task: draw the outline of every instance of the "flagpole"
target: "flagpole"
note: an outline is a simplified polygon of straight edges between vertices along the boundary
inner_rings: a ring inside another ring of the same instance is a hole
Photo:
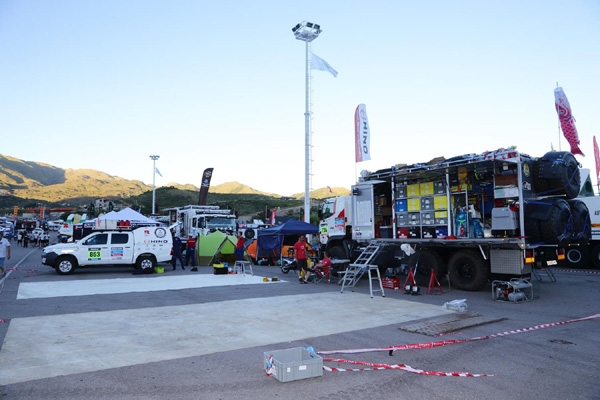
[[[561,151],[561,130],[560,119],[560,115],[559,113],[558,124],[558,137],[559,151]],[[557,82],[556,81],[556,85],[557,89],[559,87],[559,83]],[[559,110],[556,111],[559,112]]]
[[[150,155],[150,157],[153,161],[153,176],[152,195],[152,206],[151,214],[152,216],[155,212],[155,179],[156,169],[155,165],[156,161],[161,156],[155,155]]]

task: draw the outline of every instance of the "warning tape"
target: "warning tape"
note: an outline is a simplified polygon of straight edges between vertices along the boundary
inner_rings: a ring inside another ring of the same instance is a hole
[[[266,373],[267,376],[276,375],[276,373],[275,369],[273,365],[273,355],[270,355],[270,356],[267,362]]]
[[[317,352],[317,354],[327,355],[330,354],[351,354],[382,351],[389,351],[391,355],[394,351],[414,349],[424,349],[438,347],[458,343],[474,341],[488,339],[537,330],[571,323],[600,318],[600,314],[596,314],[587,317],[558,322],[543,324],[527,328],[520,329],[467,339],[462,339],[448,340],[433,342],[411,344],[378,348],[353,349],[345,350],[321,351]]]
[[[324,370],[332,372],[348,372],[372,370],[395,369],[403,370],[407,372],[424,375],[450,376],[455,377],[482,377],[497,376],[494,374],[474,374],[467,372],[448,372],[426,371],[414,368],[405,364],[392,364],[394,365],[384,364],[370,363],[355,361],[331,358],[323,358],[324,361],[344,363],[369,366],[370,368],[347,369],[343,368],[323,367]]]

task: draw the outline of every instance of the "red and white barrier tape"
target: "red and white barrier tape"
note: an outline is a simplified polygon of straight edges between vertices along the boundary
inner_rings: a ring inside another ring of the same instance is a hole
[[[323,367],[324,371],[337,372],[347,372],[390,369],[398,369],[417,374],[430,375],[460,377],[483,377],[496,376],[493,374],[473,374],[466,372],[448,372],[426,371],[414,368],[404,364],[395,364],[391,365],[385,364],[378,364],[331,358],[323,358],[323,361],[335,362],[353,364],[369,366],[369,368],[348,369],[344,368]]]
[[[576,273],[595,274],[600,274],[600,271],[581,270],[577,269],[570,269],[556,268],[552,268],[552,271],[555,272],[566,272],[571,273],[575,272]]]
[[[381,351],[390,351],[390,353],[397,350],[424,349],[438,347],[457,343],[488,339],[537,330],[560,325],[600,318],[600,314],[596,314],[591,316],[559,322],[543,324],[527,328],[498,333],[490,335],[466,339],[447,340],[434,342],[410,344],[380,348],[350,349],[346,350],[318,351],[317,354],[325,355],[332,354],[351,354]]]
[[[275,371],[273,364],[273,355],[270,355],[270,356],[267,363],[266,370],[266,375],[269,376],[276,374]]]

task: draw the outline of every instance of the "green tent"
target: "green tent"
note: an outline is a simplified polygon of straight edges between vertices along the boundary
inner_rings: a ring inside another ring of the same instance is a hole
[[[235,236],[230,236],[220,231],[216,231],[206,236],[199,236],[197,239],[197,255],[198,265],[203,266],[209,266],[218,261],[223,262],[227,262],[231,265],[234,264],[237,258],[235,254],[236,240],[237,240]]]

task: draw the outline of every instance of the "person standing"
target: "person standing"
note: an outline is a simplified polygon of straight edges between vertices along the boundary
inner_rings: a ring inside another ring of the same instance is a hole
[[[186,250],[185,265],[187,265],[191,258],[192,266],[193,268],[195,265],[195,254],[196,240],[192,235],[188,235],[190,236],[186,242]]]
[[[5,275],[5,271],[4,266],[5,259],[10,259],[11,255],[11,252],[10,243],[7,239],[3,237],[3,233],[4,232],[0,231],[0,276],[2,279]]]
[[[179,260],[183,271],[185,269],[182,252],[182,242],[180,238],[176,236],[175,236],[172,231],[173,237],[173,249],[172,264],[173,270],[176,270],[176,266],[177,260]]]
[[[236,246],[235,253],[237,257],[237,261],[243,261],[244,251],[244,238],[242,232],[238,232],[238,238]]]
[[[294,245],[295,255],[296,262],[298,266],[298,275],[300,283],[308,283],[308,279],[309,273],[307,267],[307,256],[306,249],[305,236],[301,235],[298,240]],[[304,280],[302,277],[304,274]]]

